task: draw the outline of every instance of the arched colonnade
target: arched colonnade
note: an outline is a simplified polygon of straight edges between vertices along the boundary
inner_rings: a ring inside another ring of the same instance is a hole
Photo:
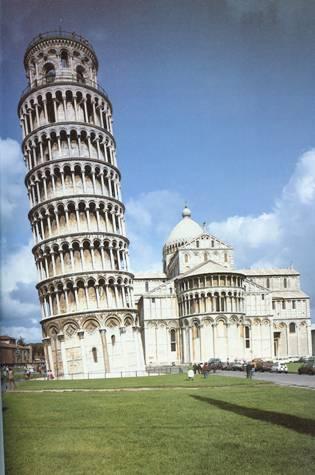
[[[59,315],[67,314],[71,314],[83,311],[91,311],[127,308],[133,308],[132,295],[132,282],[129,275],[112,275],[96,276],[87,275],[74,278],[56,280],[46,285],[39,285],[39,297],[41,306],[42,318],[44,319]]]
[[[42,205],[32,209],[29,214],[35,243],[61,235],[67,235],[75,233],[106,232],[104,233],[126,235],[124,214],[122,206],[103,199],[94,197],[90,200],[84,199],[60,200]]]
[[[79,237],[67,241],[63,240],[58,243],[54,242],[44,244],[36,247],[33,251],[40,281],[66,274],[73,274],[86,271],[102,271],[115,270],[122,271],[127,270],[129,266],[129,262],[127,242],[121,239],[111,239],[108,237],[99,236],[94,239],[90,239]]]
[[[41,202],[66,195],[85,194],[92,194],[108,196],[121,201],[120,176],[117,171],[106,165],[95,162],[77,161],[71,161],[59,163],[55,165],[49,164],[38,168],[26,177],[26,183],[31,207],[35,206]]]
[[[108,101],[104,99],[104,96],[88,89],[75,86],[71,89],[50,86],[48,90],[45,87],[45,92],[37,91],[28,96],[22,103],[19,108],[19,116],[24,138],[40,127],[59,122],[83,122],[104,129],[112,134],[112,116],[111,107]]]
[[[58,160],[73,158],[84,158],[100,160],[116,167],[117,165],[115,153],[115,143],[112,137],[100,129],[99,130],[85,126],[71,124],[70,128],[62,125],[49,127],[45,127],[44,131],[39,130],[38,132],[25,139],[23,143],[24,159],[29,170],[47,162]]]

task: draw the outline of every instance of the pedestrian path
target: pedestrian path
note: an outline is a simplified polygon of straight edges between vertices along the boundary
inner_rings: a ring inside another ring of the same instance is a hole
[[[253,380],[270,382],[279,385],[309,389],[315,390],[315,376],[303,375],[288,373],[290,374],[285,374],[265,372],[264,373],[258,372],[254,372]],[[237,376],[246,378],[246,373],[241,371],[218,371],[217,373],[222,376],[233,377]]]

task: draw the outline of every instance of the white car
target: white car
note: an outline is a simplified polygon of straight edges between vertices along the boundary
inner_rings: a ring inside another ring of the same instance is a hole
[[[288,374],[288,369],[287,365],[279,362],[278,362],[274,364],[273,364],[271,368],[271,372],[284,373]]]

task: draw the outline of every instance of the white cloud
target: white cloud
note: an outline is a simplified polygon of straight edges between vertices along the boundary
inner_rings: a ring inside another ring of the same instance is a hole
[[[314,205],[315,195],[315,150],[311,150],[303,154],[296,166],[296,168],[287,186],[284,188],[282,200],[286,202],[295,200],[303,205]]]
[[[32,252],[33,242],[30,240],[27,244],[20,247],[14,253],[10,254],[5,258],[1,268],[2,280],[2,291],[8,293],[16,289],[18,282],[25,284],[28,284],[36,282],[36,269]]]
[[[184,200],[177,192],[173,192],[166,190],[158,190],[146,193],[142,193],[137,197],[129,199],[126,206],[127,234],[130,240],[131,268],[134,272],[147,271],[161,271],[162,267],[162,251],[161,247],[171,229],[177,222],[179,217],[178,213],[184,204]]]
[[[23,158],[20,147],[20,144],[16,141],[10,138],[4,139],[0,138],[0,172],[1,194],[1,216],[2,226],[7,220],[14,219],[14,215],[13,211],[17,208],[20,202],[26,201],[26,190],[23,183],[23,178],[25,171],[23,163]]]
[[[1,303],[1,333],[6,333],[13,336],[24,336],[28,341],[28,335],[33,338],[29,339],[33,340],[38,336],[40,312],[35,288],[36,280],[36,269],[31,251],[32,243],[30,242],[20,247],[14,252],[8,254],[2,264],[1,271],[1,290],[2,294]],[[20,328],[27,329],[22,334]],[[30,329],[36,329],[33,335]],[[20,329],[13,332],[14,328]],[[8,329],[12,330],[10,334]]]
[[[15,175],[24,171],[23,164],[23,159],[21,151],[20,145],[17,141],[10,138],[4,139],[0,138],[0,168],[1,176],[5,172],[6,177],[9,175]]]

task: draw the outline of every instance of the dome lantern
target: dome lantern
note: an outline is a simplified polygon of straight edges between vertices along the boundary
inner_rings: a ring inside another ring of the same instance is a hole
[[[191,217],[191,211],[185,204],[185,206],[182,212],[182,216],[183,218],[187,217]]]

